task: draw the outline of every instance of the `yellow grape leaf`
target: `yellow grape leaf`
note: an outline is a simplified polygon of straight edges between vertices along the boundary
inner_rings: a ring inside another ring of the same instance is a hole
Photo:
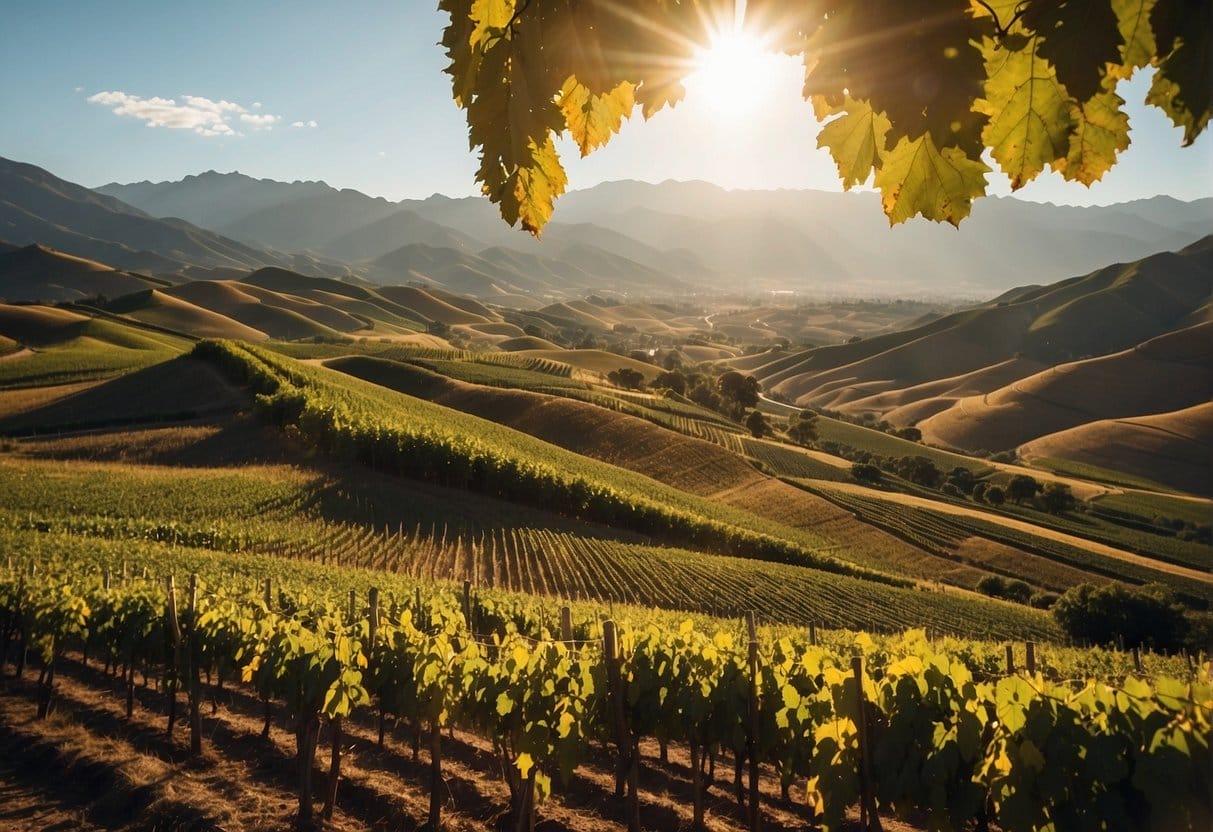
[[[986,184],[985,174],[991,169],[982,162],[970,159],[958,148],[937,149],[929,133],[913,141],[904,136],[886,156],[882,166],[876,175],[874,184],[882,193],[882,204],[892,226],[918,215],[936,221],[947,221],[955,226],[970,213],[972,198],[984,195]]]
[[[828,149],[838,168],[844,189],[849,191],[853,186],[865,183],[873,169],[880,167],[881,155],[885,147],[885,138],[891,127],[889,120],[884,114],[874,112],[868,101],[857,101],[847,98],[842,108],[845,114],[825,124],[818,136],[817,147]]]
[[[1088,186],[1097,181],[1116,163],[1117,155],[1128,147],[1130,141],[1128,133],[1129,125],[1128,116],[1120,109],[1126,102],[1114,92],[1103,91],[1090,99],[1082,105],[1077,123],[1077,129],[1071,138],[1071,145],[1067,157],[1055,167],[1068,180],[1080,182]]]
[[[635,106],[634,85],[627,82],[621,83],[608,93],[595,95],[571,75],[561,90],[559,104],[569,130],[583,157],[607,143],[614,133],[619,132],[623,120],[629,116]]]
[[[1119,30],[1124,41],[1121,50],[1122,61],[1121,65],[1110,67],[1109,74],[1115,77],[1130,78],[1135,70],[1148,64],[1156,49],[1154,34],[1150,22],[1150,13],[1157,0],[1112,0],[1112,8],[1117,17]]]
[[[522,778],[527,778],[529,772],[534,766],[533,757],[528,753],[524,752],[519,754],[515,764],[519,771]]]
[[[569,736],[576,722],[575,717],[566,710],[560,716],[557,728],[559,737],[563,739]]]
[[[469,38],[470,46],[475,49],[488,39],[494,36],[509,24],[515,13],[515,0],[473,0],[469,16],[476,25]]]
[[[1054,68],[1036,53],[1037,37],[1026,38],[1022,48],[1011,49],[990,38],[984,38],[982,47],[988,78],[984,85],[985,97],[974,102],[973,111],[986,114],[990,119],[982,134],[983,140],[1010,179],[1012,189],[1017,190],[1040,174],[1046,165],[1052,166],[1068,157],[1070,146],[1070,137],[1074,130],[1077,107],[1057,78]]]

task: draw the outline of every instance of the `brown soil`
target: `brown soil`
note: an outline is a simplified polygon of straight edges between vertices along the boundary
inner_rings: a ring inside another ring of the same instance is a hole
[[[60,670],[51,718],[35,721],[35,687],[30,670],[22,681],[7,677],[0,684],[0,827],[14,832],[39,829],[179,829],[286,830],[295,827],[294,738],[278,707],[270,739],[261,739],[261,705],[247,690],[229,688],[217,694],[218,710],[202,707],[203,755],[192,759],[188,753],[189,733],[185,720],[179,720],[171,737],[166,733],[165,696],[153,686],[137,688],[134,716],[127,720],[117,680],[104,674],[97,665],[65,660]],[[413,757],[409,729],[390,724],[384,749],[377,748],[373,715],[365,712],[347,722],[337,808],[327,830],[419,829],[428,808],[428,754]],[[458,730],[443,740],[445,790],[444,827],[452,831],[500,829],[509,796],[490,742]],[[550,832],[604,832],[625,829],[622,801],[614,797],[613,756],[595,745],[589,759],[540,811],[540,829]],[[691,818],[688,761],[684,748],[670,747],[669,764],[659,764],[656,743],[642,743],[641,818],[645,830],[689,830]],[[809,825],[803,806],[803,783],[793,787],[790,801],[781,799],[774,772],[764,771],[761,803],[764,830],[786,832]],[[707,828],[713,832],[745,829],[748,825],[733,796],[731,760],[720,760],[707,805]],[[324,729],[317,755],[316,792],[320,796],[327,772],[329,731]],[[907,832],[913,827],[883,818],[890,832]],[[859,828],[853,816],[846,828]]]

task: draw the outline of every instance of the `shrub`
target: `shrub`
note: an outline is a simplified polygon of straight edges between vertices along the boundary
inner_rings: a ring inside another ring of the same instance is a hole
[[[857,463],[852,466],[851,471],[852,475],[857,481],[874,484],[879,483],[882,479],[883,475],[881,471],[877,466],[867,463]]]
[[[1006,496],[1004,490],[998,486],[992,486],[985,491],[984,496],[986,502],[995,507],[1000,506],[1005,503]]]
[[[1049,592],[1037,592],[1032,594],[1028,601],[1029,606],[1038,609],[1051,609],[1060,596],[1055,593]]]

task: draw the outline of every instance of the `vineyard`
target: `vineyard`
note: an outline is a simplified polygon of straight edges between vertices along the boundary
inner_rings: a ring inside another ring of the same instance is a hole
[[[22,461],[0,463],[0,488],[7,496],[0,514],[0,551],[32,553],[67,540],[83,545],[183,546],[220,552],[264,554],[325,564],[372,568],[425,580],[471,580],[479,586],[558,597],[737,615],[755,609],[767,619],[799,624],[886,631],[926,625],[938,632],[978,637],[1056,639],[1059,635],[1050,618],[1038,611],[953,590],[901,588],[818,570],[657,546],[595,527],[552,524],[550,515],[471,495],[460,496],[441,488],[381,481],[338,484],[325,477],[284,468],[196,469],[182,477],[180,469],[99,464]]]
[[[492,743],[487,770],[506,780],[513,829],[531,829],[547,801],[559,802],[572,777],[583,768],[613,769],[628,828],[641,829],[641,745],[659,744],[659,768],[672,746],[689,757],[692,827],[705,828],[705,802],[719,763],[731,762],[739,816],[756,829],[764,813],[763,780],[795,799],[804,820],[835,830],[856,805],[864,828],[877,828],[880,813],[924,817],[930,826],[957,828],[974,821],[1013,831],[1050,828],[1199,829],[1212,820],[1209,790],[1213,691],[1202,668],[1166,660],[1153,669],[1075,680],[1064,651],[1028,646],[1027,669],[990,668],[997,646],[931,640],[923,630],[885,638],[774,629],[621,607],[609,621],[600,606],[577,602],[556,610],[535,599],[419,583],[364,571],[178,549],[149,556],[66,541],[41,557],[12,559],[0,572],[0,663],[19,677],[36,670],[36,711],[44,718],[56,705],[56,675],[70,664],[99,667],[128,715],[155,702],[137,693],[136,675],[156,678],[170,735],[178,717],[188,728],[190,753],[202,754],[220,691],[234,691],[262,703],[265,734],[282,718],[294,733],[299,822],[333,814],[341,802],[343,732],[378,723],[381,745],[388,722],[404,724],[428,756],[431,829],[439,827],[445,806],[443,759],[455,727]],[[315,773],[322,724],[330,737],[327,773]]]
[[[1042,535],[1031,534],[988,520],[917,507],[910,512],[890,502],[829,487],[828,483],[814,483],[807,486],[837,503],[861,514],[864,518],[917,543],[929,551],[945,552],[955,548],[960,541],[974,534],[1056,562],[1065,567],[1082,570],[1100,576],[1141,584],[1156,582],[1165,584],[1190,603],[1205,608],[1213,599],[1213,588],[1208,583],[1147,566],[1110,557]],[[1065,582],[1050,583],[1045,575],[1043,585],[1064,588]]]
[[[902,585],[904,581],[834,560],[792,541],[806,536],[738,510],[700,498],[640,475],[570,452],[505,427],[349,377],[289,361],[258,349],[227,342],[203,341],[194,354],[212,362],[258,394],[258,409],[272,422],[292,430],[320,450],[335,457],[356,459],[375,469],[492,495],[658,538],[676,544],[775,561],[796,563]]]

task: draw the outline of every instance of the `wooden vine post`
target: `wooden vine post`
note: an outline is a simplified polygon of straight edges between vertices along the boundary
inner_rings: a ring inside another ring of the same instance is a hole
[[[566,605],[561,607],[560,614],[560,622],[561,640],[565,642],[570,649],[573,647],[573,633],[571,611],[570,607]]]
[[[758,664],[758,645],[756,627],[756,619],[754,611],[749,611],[746,616],[746,622],[748,637],[748,667],[750,683],[749,696],[749,722],[746,737],[746,751],[749,763],[749,790],[748,807],[750,832],[759,832],[761,825],[761,816],[759,802],[759,780],[758,737],[760,722],[760,695],[761,691]]]
[[[1012,644],[1006,644],[1006,669],[1007,675],[1015,675],[1014,650]]]
[[[1026,644],[1026,667],[1029,675],[1034,675],[1036,670],[1035,643],[1029,640]]]
[[[188,687],[190,736],[190,750],[193,755],[201,755],[200,696],[199,663],[199,646],[197,641],[198,581],[197,573],[190,575],[188,611],[189,615],[189,623],[185,653],[185,668]]]
[[[621,664],[616,625],[613,620],[603,621],[604,660],[606,665],[608,690],[618,753],[616,776],[616,797],[626,797],[625,810],[629,832],[640,832],[638,795],[639,787],[638,746],[628,731],[624,708],[624,696],[621,677]]]
[[[882,829],[876,805],[871,769],[871,755],[867,703],[864,688],[864,664],[862,656],[855,656],[851,659],[856,691],[856,721],[860,758],[860,827],[867,832],[874,830],[878,832]]]
[[[181,665],[181,632],[178,617],[176,598],[175,576],[169,575],[166,579],[167,607],[167,632],[173,657],[166,672],[166,692],[168,699],[168,712],[167,733],[171,736],[176,719],[178,676],[178,669]]]

